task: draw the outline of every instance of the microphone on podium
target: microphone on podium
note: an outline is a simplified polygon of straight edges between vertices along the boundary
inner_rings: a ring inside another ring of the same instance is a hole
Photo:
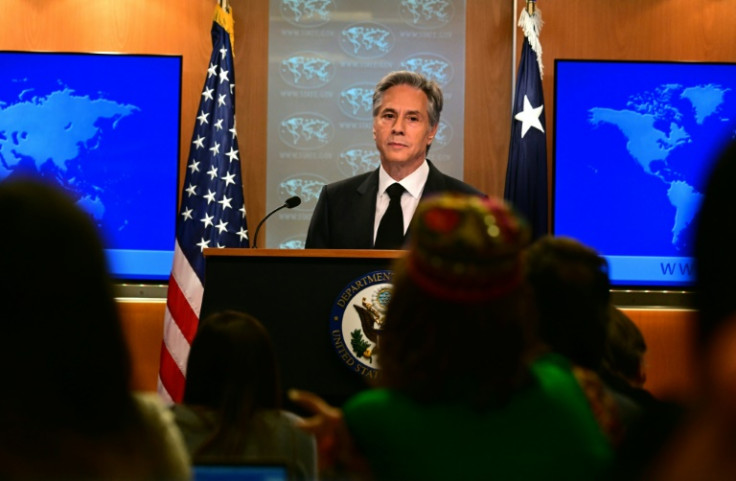
[[[253,243],[252,248],[257,248],[257,238],[259,231],[261,227],[268,218],[280,210],[284,208],[291,209],[301,204],[301,198],[297,196],[292,196],[285,201],[282,205],[272,211],[261,220],[257,226],[255,233],[253,237]]]

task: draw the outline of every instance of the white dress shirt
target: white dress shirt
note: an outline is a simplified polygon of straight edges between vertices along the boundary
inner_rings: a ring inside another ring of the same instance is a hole
[[[406,191],[402,196],[401,201],[405,233],[408,227],[419,202],[429,174],[429,166],[426,160],[412,173],[399,182]],[[379,177],[374,224],[374,243],[381,219],[388,207],[390,199],[385,190],[391,185],[397,181],[390,177],[381,165],[379,171]]]

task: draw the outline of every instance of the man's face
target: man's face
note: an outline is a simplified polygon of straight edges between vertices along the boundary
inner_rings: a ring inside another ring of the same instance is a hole
[[[428,100],[424,92],[420,90],[407,85],[396,85],[385,91],[378,113],[373,120],[373,136],[383,164],[390,173],[390,166],[399,167],[412,171],[422,163],[425,157],[427,145],[431,142],[437,129],[430,126],[427,108]]]

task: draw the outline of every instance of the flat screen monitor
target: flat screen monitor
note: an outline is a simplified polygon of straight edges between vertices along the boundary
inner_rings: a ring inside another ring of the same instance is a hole
[[[692,245],[696,216],[703,197],[704,185],[715,159],[728,140],[734,138],[736,113],[736,64],[691,62],[581,60],[556,59],[555,64],[555,91],[552,231],[554,235],[572,237],[594,248],[608,260],[612,285],[621,287],[672,288],[690,288],[694,279]]]
[[[111,272],[115,279],[123,281],[165,280],[170,273],[174,246],[179,163],[182,56],[48,52],[0,51],[0,182],[20,176],[35,176],[51,182],[72,196],[78,205],[88,212],[98,226],[106,248]],[[49,248],[53,248],[53,235],[49,236]]]

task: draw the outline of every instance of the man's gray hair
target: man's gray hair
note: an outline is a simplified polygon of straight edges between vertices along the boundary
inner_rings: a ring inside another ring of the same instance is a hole
[[[392,87],[399,85],[407,85],[422,90],[428,98],[428,113],[430,126],[434,127],[439,123],[440,115],[443,105],[443,94],[438,84],[434,81],[429,79],[418,73],[411,71],[402,70],[391,72],[382,78],[376,86],[373,96],[373,117],[377,116],[382,102],[385,91]]]

